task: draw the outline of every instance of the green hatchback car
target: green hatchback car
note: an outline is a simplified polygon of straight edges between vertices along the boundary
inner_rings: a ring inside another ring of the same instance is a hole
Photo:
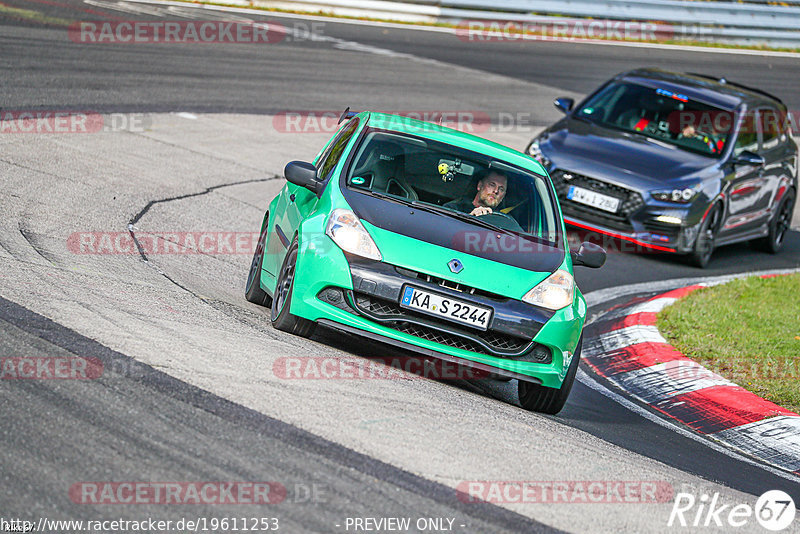
[[[546,171],[537,161],[512,149],[448,128],[395,115],[344,112],[339,130],[311,163],[294,161],[285,166],[286,185],[267,207],[244,293],[249,302],[270,307],[273,327],[308,338],[317,324],[390,344],[518,382],[520,404],[526,409],[553,414],[564,406],[577,371],[587,305],[571,274],[574,265],[601,267],[607,255],[602,248],[585,242],[577,252],[570,253],[558,200]]]

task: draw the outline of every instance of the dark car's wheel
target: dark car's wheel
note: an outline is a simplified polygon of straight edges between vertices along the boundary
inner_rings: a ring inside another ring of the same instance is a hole
[[[723,211],[721,204],[715,204],[707,215],[700,228],[693,250],[688,256],[689,261],[691,264],[701,268],[705,268],[709,262],[714,250],[716,236],[719,230],[721,224]]]
[[[518,393],[521,406],[527,410],[554,415],[561,411],[565,404],[572,388],[578,368],[582,346],[582,337],[578,344],[564,379],[560,388],[551,388],[530,382],[518,380]]]
[[[265,223],[257,244],[251,264],[246,285],[245,294],[246,300],[253,303],[264,306],[270,306],[272,302],[272,298],[261,288],[260,283],[265,246],[268,229],[268,223]]]
[[[303,337],[310,337],[315,329],[316,323],[294,315],[290,311],[290,306],[295,276],[298,251],[298,243],[296,237],[287,253],[280,270],[272,302],[271,315],[272,324],[276,329],[294,334]]]
[[[793,214],[795,201],[795,194],[793,190],[789,190],[782,200],[774,216],[769,225],[769,232],[767,236],[752,243],[759,249],[774,254],[779,252],[783,246],[785,235],[790,226]]]

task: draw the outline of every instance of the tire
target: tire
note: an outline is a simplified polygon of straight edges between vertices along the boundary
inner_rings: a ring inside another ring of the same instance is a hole
[[[714,250],[714,244],[722,219],[722,206],[719,204],[715,204],[708,213],[700,228],[693,250],[688,256],[689,263],[700,268],[705,268],[709,263]]]
[[[265,223],[257,244],[251,264],[246,284],[245,293],[246,300],[252,303],[267,307],[271,306],[272,298],[261,288],[260,283],[266,239],[268,231],[268,221]]]
[[[790,227],[794,209],[795,199],[795,191],[789,190],[781,201],[775,214],[769,225],[769,231],[766,237],[756,240],[753,243],[757,249],[773,254],[777,253],[782,249],[786,232]]]
[[[273,296],[271,311],[271,319],[273,327],[279,330],[303,337],[311,337],[316,327],[316,323],[291,314],[290,309],[298,250],[297,238],[295,238],[288,251],[281,267]]]
[[[578,368],[582,346],[582,336],[560,388],[551,388],[530,382],[518,380],[518,393],[521,406],[526,410],[554,415],[560,412],[565,404],[572,388]]]

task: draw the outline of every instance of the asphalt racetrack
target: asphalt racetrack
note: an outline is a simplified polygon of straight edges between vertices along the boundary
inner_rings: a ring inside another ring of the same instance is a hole
[[[645,65],[721,75],[777,93],[792,111],[800,108],[799,57],[555,42],[466,42],[449,32],[225,11],[137,2],[6,0],[0,5],[0,111],[96,112],[103,122],[91,133],[1,133],[0,142],[0,357],[85,357],[102,364],[102,376],[92,380],[0,380],[1,518],[28,520],[50,532],[86,531],[76,525],[57,527],[39,520],[205,520],[206,531],[236,531],[221,518],[277,519],[283,532],[402,531],[380,518],[410,518],[409,532],[658,532],[690,530],[667,526],[676,494],[717,496],[719,505],[753,504],[765,490],[781,489],[800,502],[798,478],[735,454],[660,419],[584,369],[564,410],[556,417],[529,413],[516,406],[514,383],[488,380],[430,380],[403,372],[388,379],[288,379],[278,371],[286,358],[311,356],[345,360],[404,355],[395,349],[321,328],[310,341],[271,328],[268,311],[242,298],[253,242],[268,201],[281,189],[285,162],[312,159],[332,132],[307,122],[301,133],[286,126],[286,112],[357,110],[466,111],[492,121],[478,124],[478,134],[521,150],[534,134],[560,116],[551,103],[556,96],[579,97],[618,71]],[[800,268],[800,232],[791,231],[782,254],[771,256],[739,244],[718,249],[708,270],[699,271],[674,256],[621,252],[613,242],[602,270],[577,270],[577,282],[589,299],[591,318],[624,301],[684,285],[687,278]],[[69,25],[77,21],[240,20],[272,20],[289,30],[286,37],[273,44],[91,44],[70,39]],[[276,502],[197,504],[92,502],[88,484],[220,483],[270,482]],[[480,481],[536,481],[542,485],[588,483],[667,489],[654,499],[605,500],[488,498],[491,504],[471,502],[460,490]],[[160,248],[126,247],[130,236],[186,235],[209,232],[220,239],[213,251],[187,254]],[[115,236],[119,243],[105,253],[91,243],[91,236]],[[754,519],[736,531],[764,532]],[[780,304],[798,308],[797,298]]]

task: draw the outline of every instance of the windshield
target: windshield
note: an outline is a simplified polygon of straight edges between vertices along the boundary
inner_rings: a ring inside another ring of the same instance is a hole
[[[532,237],[553,246],[560,247],[560,229],[555,202],[546,177],[529,172],[516,166],[447,144],[403,134],[370,129],[356,154],[346,179],[347,186],[352,190],[407,204],[484,227],[500,229],[515,234]]]
[[[691,100],[685,95],[660,88],[653,88],[626,82],[610,84],[588,100],[576,113],[577,117],[605,126],[636,133],[661,141],[685,150],[713,157],[720,157],[728,140],[730,132],[730,121],[720,120],[731,116],[730,112]]]

